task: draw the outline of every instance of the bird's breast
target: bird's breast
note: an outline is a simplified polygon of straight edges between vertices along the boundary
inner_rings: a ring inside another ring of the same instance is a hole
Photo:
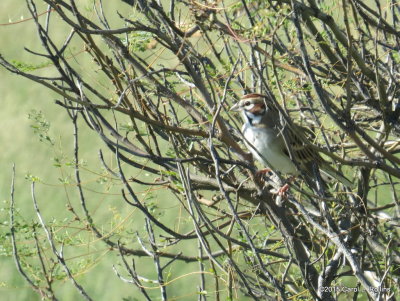
[[[247,147],[251,152],[255,158],[263,164],[268,166],[274,170],[286,174],[296,174],[297,170],[294,164],[286,154],[282,150],[285,148],[283,138],[279,134],[278,130],[270,128],[260,127],[254,127],[246,123],[241,130],[246,140],[245,142]]]

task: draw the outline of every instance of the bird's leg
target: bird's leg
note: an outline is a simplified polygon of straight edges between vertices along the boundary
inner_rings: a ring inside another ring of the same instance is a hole
[[[286,183],[280,188],[279,189],[277,192],[278,195],[281,196],[285,196],[285,195],[289,188],[290,187],[290,183],[294,181],[296,177],[295,176],[291,176],[287,181],[287,183]]]
[[[264,180],[264,176],[270,172],[271,172],[271,169],[267,168],[259,170],[255,173],[255,176],[256,180],[260,182],[261,183],[265,182]]]
[[[290,183],[294,181],[296,177],[295,176],[291,176],[291,177],[287,179],[285,184],[276,191],[274,193],[282,197],[283,195],[284,197],[286,193],[290,187]],[[265,182],[264,178],[266,174],[270,173],[272,170],[268,168],[263,169],[259,170],[255,173],[255,178],[257,182],[263,185]]]
[[[288,189],[289,189],[290,185],[287,183],[285,184],[280,188],[279,189],[276,193],[280,196],[285,196]]]

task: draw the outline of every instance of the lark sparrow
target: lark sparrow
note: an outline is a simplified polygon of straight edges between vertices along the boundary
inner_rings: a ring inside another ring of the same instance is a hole
[[[346,178],[330,166],[301,134],[300,131],[304,129],[297,125],[281,127],[280,114],[277,108],[267,96],[259,94],[253,93],[242,97],[240,101],[231,107],[231,111],[241,111],[244,122],[242,130],[246,146],[257,160],[270,168],[283,174],[288,174],[296,176],[300,174],[300,170],[307,174],[311,179],[315,178],[315,167],[319,168],[323,176],[333,177],[347,186],[351,187],[352,183]]]

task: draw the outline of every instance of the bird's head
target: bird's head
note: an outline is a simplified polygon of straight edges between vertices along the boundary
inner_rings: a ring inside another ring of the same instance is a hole
[[[239,102],[238,102],[231,107],[230,110],[235,111],[241,112],[243,111],[250,112],[254,114],[263,114],[265,111],[266,105],[265,107],[265,102],[266,96],[259,94],[253,93],[251,94],[247,94],[242,97]]]
[[[266,105],[267,98],[265,95],[255,93],[249,94],[243,96],[239,101],[229,109],[232,111],[242,112],[243,116],[252,124],[258,124],[268,109]]]

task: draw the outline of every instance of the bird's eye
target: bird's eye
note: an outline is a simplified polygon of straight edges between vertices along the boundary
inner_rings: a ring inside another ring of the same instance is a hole
[[[246,101],[244,104],[244,106],[248,106],[252,103],[250,101]]]

